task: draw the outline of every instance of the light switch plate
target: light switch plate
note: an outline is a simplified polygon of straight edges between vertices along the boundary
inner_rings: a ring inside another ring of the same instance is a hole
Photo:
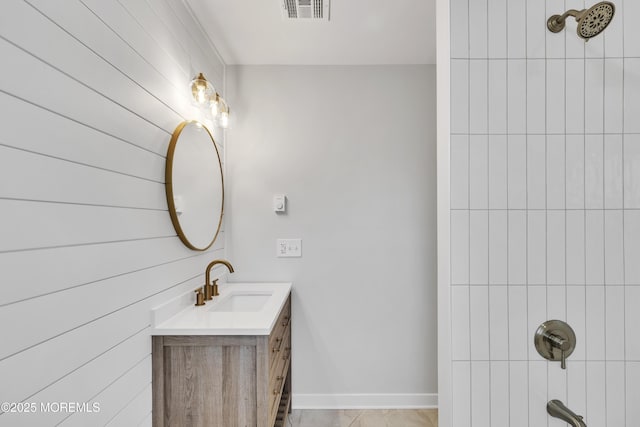
[[[277,239],[276,252],[277,257],[302,257],[301,244],[301,239]]]
[[[277,194],[273,196],[273,207],[275,212],[278,213],[282,213],[286,212],[286,196],[283,194]]]

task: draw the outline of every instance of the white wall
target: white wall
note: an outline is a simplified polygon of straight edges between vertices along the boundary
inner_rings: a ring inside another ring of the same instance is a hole
[[[25,414],[0,413],[1,426],[100,425],[151,425],[150,308],[161,302],[202,284],[206,262],[224,255],[224,234],[208,253],[191,252],[177,238],[168,214],[164,190],[164,159],[172,131],[183,120],[200,116],[189,103],[186,84],[200,70],[219,87],[223,86],[224,68],[182,4],[174,1],[32,0],[6,0],[0,7],[0,129],[0,208],[3,212],[0,224],[0,323],[3,332],[0,349],[0,402],[99,402],[101,412],[92,414],[48,413]]]
[[[575,22],[569,18],[566,31],[556,35],[546,30],[546,18],[567,8],[582,9],[586,3],[580,0],[555,1],[493,0],[486,2],[451,0],[451,297],[453,426],[563,426],[567,424],[547,416],[545,406],[549,399],[561,399],[591,426],[636,426],[640,417],[640,316],[637,308],[640,303],[640,214],[640,189],[637,178],[640,157],[640,31],[635,21],[640,11],[640,4],[634,0],[616,0],[617,13],[611,25],[603,34],[585,44],[575,35]],[[548,319],[564,319],[576,330],[577,348],[568,361],[566,371],[540,357],[533,346],[533,335],[539,324]]]
[[[229,256],[237,270],[233,280],[293,280],[293,369],[294,407],[305,407],[435,405],[437,388],[436,367],[435,175],[435,66],[241,66],[228,68],[228,92],[236,119],[227,148]],[[275,258],[276,238],[302,238],[303,257],[290,259]],[[284,192],[288,198],[288,213],[277,216],[272,209],[272,195]]]

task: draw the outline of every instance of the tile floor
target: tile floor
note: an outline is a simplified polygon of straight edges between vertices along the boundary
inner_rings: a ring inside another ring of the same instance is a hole
[[[419,409],[415,410],[294,410],[290,416],[287,425],[290,427],[437,427],[438,417],[437,409]]]

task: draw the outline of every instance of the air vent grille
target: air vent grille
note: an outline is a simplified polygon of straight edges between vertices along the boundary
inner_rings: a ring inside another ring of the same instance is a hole
[[[282,6],[283,13],[283,17],[289,19],[308,19],[329,21],[329,0],[279,0]]]

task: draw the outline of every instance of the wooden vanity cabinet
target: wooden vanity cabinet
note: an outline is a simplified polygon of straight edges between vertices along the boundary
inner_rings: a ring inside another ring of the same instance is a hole
[[[244,336],[154,336],[152,353],[153,371],[153,426],[158,427],[283,427],[291,406],[291,309],[289,296],[270,335]]]

